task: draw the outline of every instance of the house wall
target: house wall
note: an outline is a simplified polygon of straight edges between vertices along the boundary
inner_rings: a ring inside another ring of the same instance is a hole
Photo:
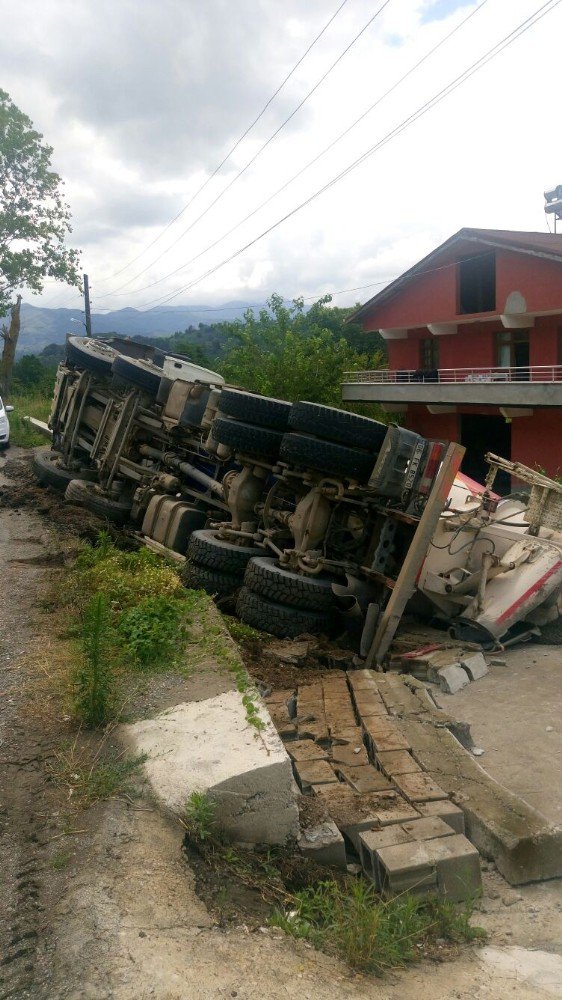
[[[535,409],[532,416],[514,418],[511,422],[511,460],[520,462],[532,468],[541,468],[550,476],[556,476],[562,473],[562,409]],[[430,414],[426,407],[411,405],[404,417],[404,425],[425,437],[432,439],[442,439],[448,441],[461,441],[461,413],[487,415],[498,418],[499,412],[497,408],[472,407],[460,408],[456,413],[442,414]],[[486,452],[486,442],[482,441],[482,451]]]

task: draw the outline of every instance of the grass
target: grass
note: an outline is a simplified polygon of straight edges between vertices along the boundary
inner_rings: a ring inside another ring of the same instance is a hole
[[[26,448],[30,448],[45,444],[47,440],[22,418],[29,416],[46,421],[50,413],[52,395],[47,395],[42,392],[13,392],[7,402],[14,406],[14,411],[9,415],[10,427],[10,439],[12,444]]]
[[[372,886],[362,878],[338,883],[330,879],[296,893],[295,904],[291,909],[276,910],[270,922],[294,937],[307,940],[315,947],[338,955],[357,971],[378,975],[389,969],[404,966],[429,951],[440,941],[457,944],[484,938],[486,933],[480,928],[470,926],[472,908],[469,904],[459,910],[454,905],[435,896],[421,897],[405,894],[387,901],[381,900]]]
[[[136,781],[139,775],[139,770],[147,758],[146,754],[131,755],[124,751],[109,750],[105,739],[101,741],[93,754],[88,747],[79,746],[77,737],[74,741],[63,743],[55,753],[50,769],[52,777],[58,785],[66,787],[68,791],[68,797],[77,807],[86,808],[100,800],[110,798],[120,794],[130,798],[138,796]]]

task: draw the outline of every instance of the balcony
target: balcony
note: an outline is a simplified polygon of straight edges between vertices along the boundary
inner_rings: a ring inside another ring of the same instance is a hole
[[[348,401],[368,401],[398,405],[414,403],[435,407],[460,405],[497,406],[509,408],[552,407],[562,406],[562,365],[520,367],[481,367],[426,370],[381,370],[345,372],[342,387],[342,399]]]

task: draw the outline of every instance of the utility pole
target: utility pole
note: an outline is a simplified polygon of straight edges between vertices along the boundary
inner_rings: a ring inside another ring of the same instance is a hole
[[[85,314],[86,336],[91,337],[92,336],[90,302],[89,285],[89,278],[87,274],[83,274],[84,286]]]

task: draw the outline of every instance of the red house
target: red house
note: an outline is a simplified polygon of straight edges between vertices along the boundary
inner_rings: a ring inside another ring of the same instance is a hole
[[[364,331],[380,331],[388,346],[388,370],[347,373],[342,389],[343,399],[378,402],[387,412],[399,414],[404,425],[428,437],[460,441],[467,449],[463,470],[481,481],[486,470],[484,455],[487,450],[544,470],[552,476],[562,473],[562,235],[475,229],[462,229],[356,311],[350,319],[362,322]]]

